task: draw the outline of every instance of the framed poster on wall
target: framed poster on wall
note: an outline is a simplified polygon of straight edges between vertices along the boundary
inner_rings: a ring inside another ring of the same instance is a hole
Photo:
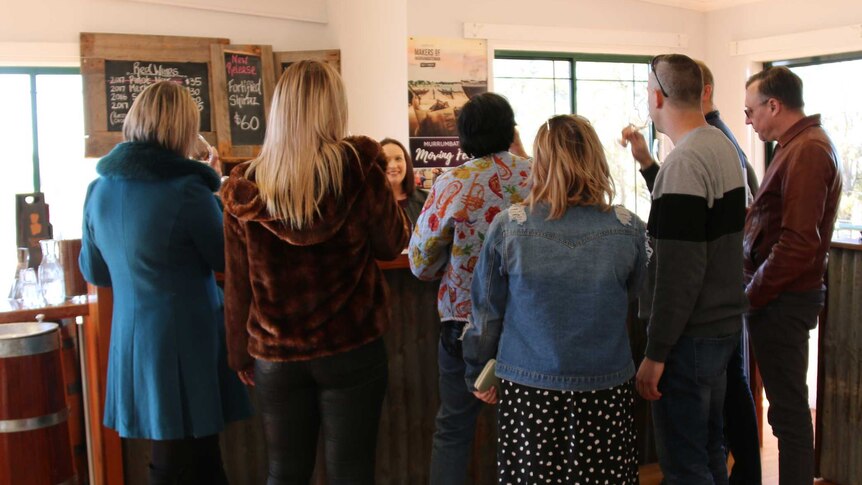
[[[444,169],[457,166],[471,158],[460,150],[457,131],[457,118],[461,108],[471,97],[487,91],[487,76],[488,68],[486,44],[484,40],[425,38],[410,37],[408,41],[408,77],[407,104],[411,155],[421,188],[430,188],[436,175]]]

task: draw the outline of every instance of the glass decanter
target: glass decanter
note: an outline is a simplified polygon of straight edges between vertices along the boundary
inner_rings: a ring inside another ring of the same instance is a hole
[[[41,240],[40,244],[43,254],[43,258],[38,270],[39,281],[45,300],[48,305],[57,305],[62,304],[65,300],[65,282],[63,269],[58,258],[58,241],[54,240]]]

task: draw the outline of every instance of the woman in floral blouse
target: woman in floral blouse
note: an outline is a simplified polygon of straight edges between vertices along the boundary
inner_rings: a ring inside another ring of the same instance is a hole
[[[514,113],[505,98],[493,93],[484,93],[473,98],[464,105],[458,119],[458,130],[461,150],[475,158],[443,174],[436,180],[417,222],[408,250],[411,270],[419,278],[425,280],[441,279],[438,295],[438,310],[441,320],[441,334],[438,352],[440,407],[437,415],[431,462],[431,485],[464,483],[476,419],[483,403],[466,388],[460,336],[471,312],[470,284],[487,229],[496,214],[525,199],[529,192],[530,159],[509,152],[516,140]]]

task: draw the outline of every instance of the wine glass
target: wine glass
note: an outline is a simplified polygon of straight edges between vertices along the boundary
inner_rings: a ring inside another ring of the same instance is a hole
[[[628,147],[628,141],[622,135],[622,133],[629,132],[641,132],[645,139],[649,140],[649,129],[651,122],[650,116],[646,104],[635,102],[632,107],[629,113],[629,119],[628,124],[622,129],[621,137],[618,141],[622,147]]]
[[[205,138],[200,134],[198,134],[195,141],[191,154],[191,158],[208,164],[212,158],[213,148]]]
[[[37,278],[36,270],[32,268],[21,269],[19,274],[19,278],[21,282],[21,300],[24,308],[36,308],[45,306],[45,301],[42,290]]]

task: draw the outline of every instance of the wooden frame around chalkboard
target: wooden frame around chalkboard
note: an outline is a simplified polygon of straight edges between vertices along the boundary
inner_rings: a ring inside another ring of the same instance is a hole
[[[222,160],[228,164],[234,163],[252,158],[259,154],[262,145],[235,145],[232,139],[230,113],[228,104],[227,79],[225,64],[225,54],[234,53],[259,57],[261,61],[261,70],[260,74],[264,99],[264,118],[268,117],[274,87],[273,56],[271,46],[261,45],[212,45],[210,49],[211,63],[212,67],[213,109],[214,126],[217,134],[218,143],[217,147]]]
[[[105,155],[118,143],[122,141],[122,133],[117,131],[109,131],[106,112],[107,102],[105,83],[105,61],[191,62],[208,64],[210,93],[211,126],[215,127],[216,99],[214,94],[210,46],[214,44],[227,45],[230,41],[224,38],[211,38],[95,33],[80,33],[81,71],[83,80],[85,127],[85,157],[99,157]],[[211,144],[216,144],[215,130],[203,133]]]
[[[302,60],[315,60],[327,63],[334,67],[340,73],[341,61],[340,50],[335,49],[331,50],[288,51],[273,53],[275,66],[276,82],[277,82],[284,70],[283,64],[295,62]]]

